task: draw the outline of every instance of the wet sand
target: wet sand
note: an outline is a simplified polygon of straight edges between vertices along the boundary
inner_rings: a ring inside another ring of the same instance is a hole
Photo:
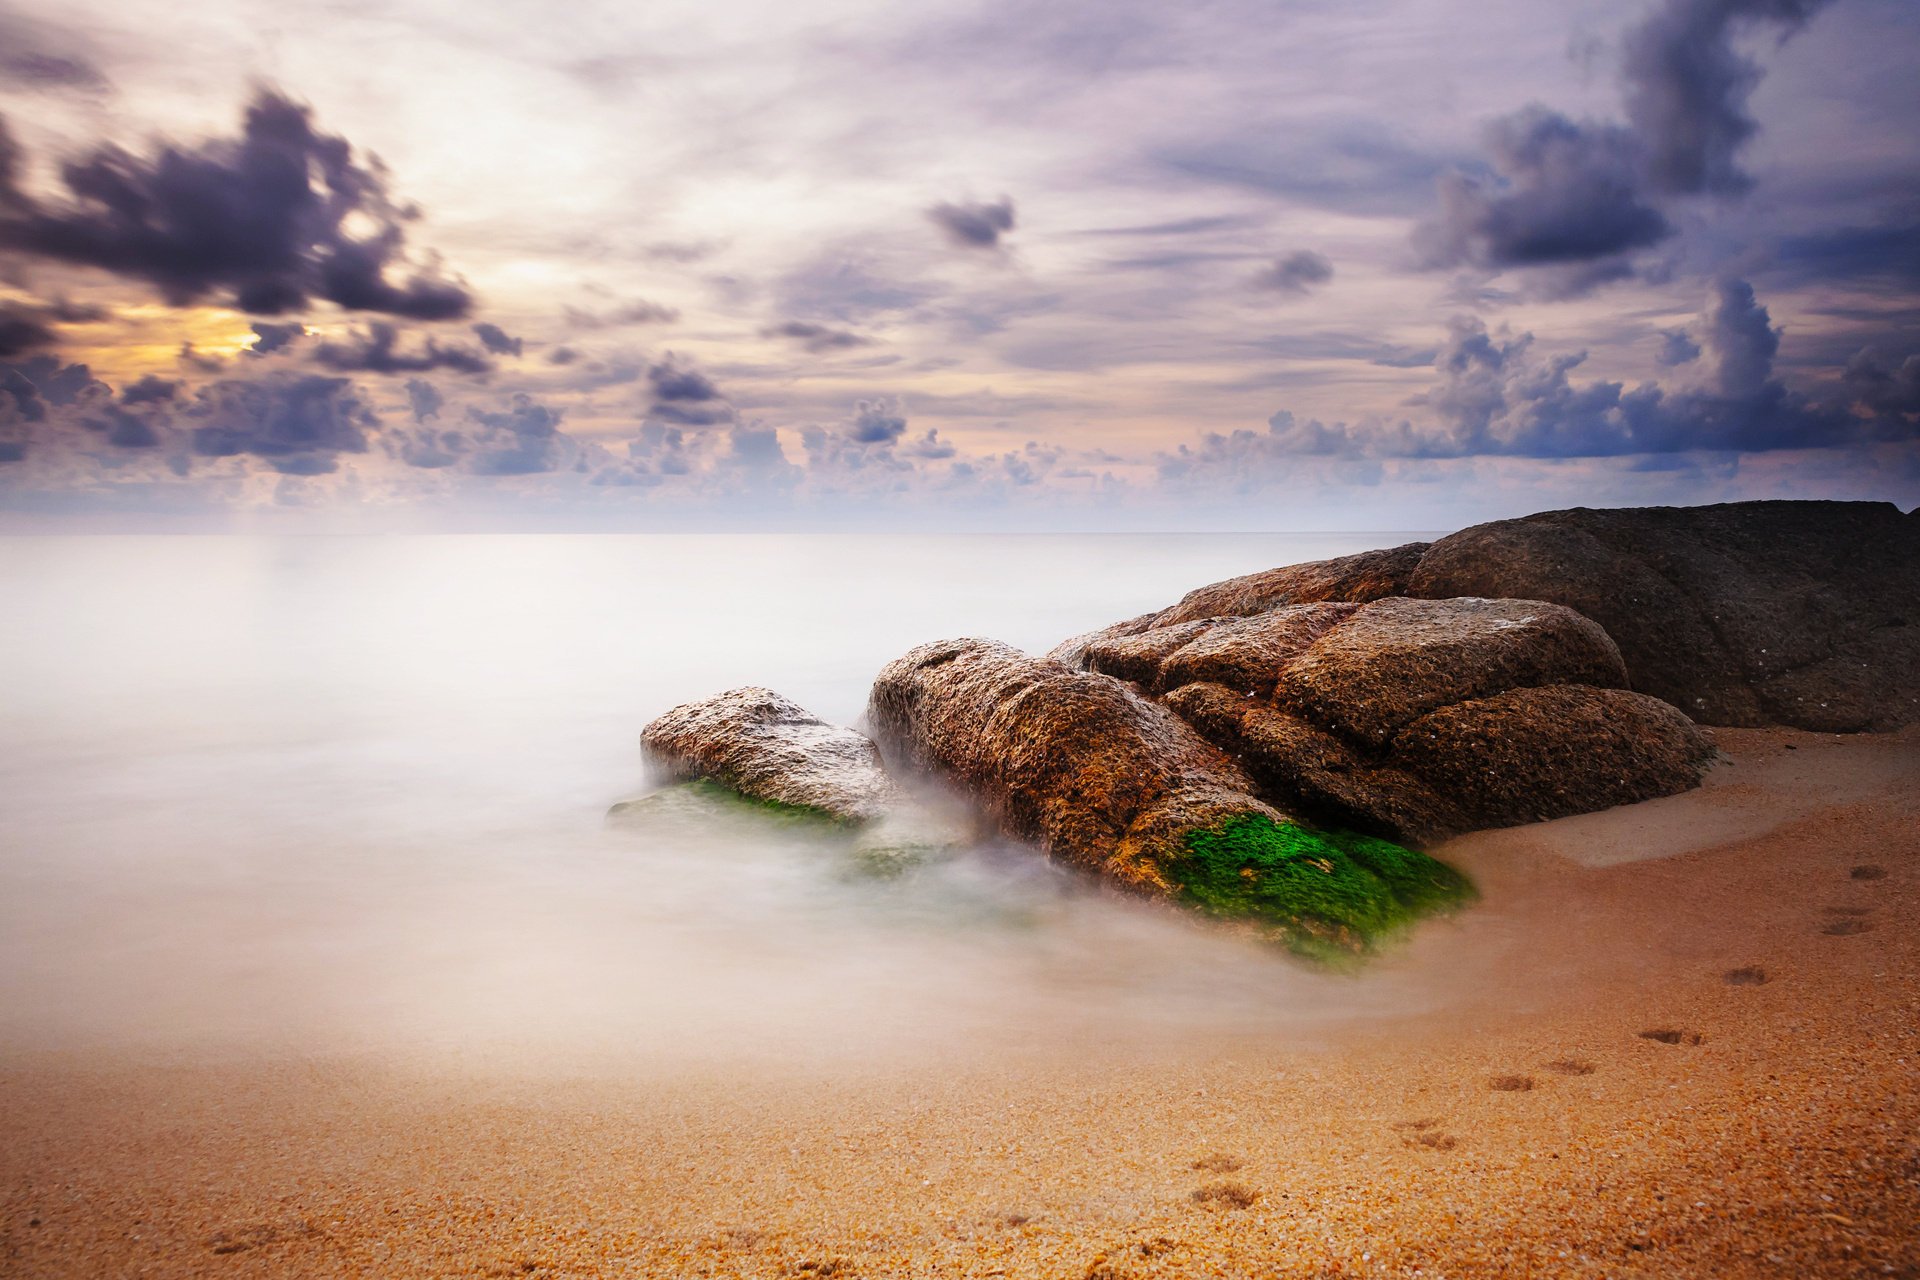
[[[810,1047],[670,1069],[608,1057],[516,1061],[392,1055],[0,1050],[0,1273],[9,1276],[1068,1276],[1920,1276],[1920,733],[1850,739],[1791,732],[1719,731],[1729,759],[1700,792],[1632,809],[1469,837],[1444,849],[1485,891],[1474,926],[1430,925],[1380,975],[1447,974],[1446,994],[1418,1011],[1288,1036],[984,1038],[967,1050],[837,1057]]]

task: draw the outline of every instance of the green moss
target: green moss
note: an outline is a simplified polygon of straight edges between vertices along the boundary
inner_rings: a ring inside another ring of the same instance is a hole
[[[845,829],[855,824],[823,809],[749,796],[711,779],[698,779],[674,785],[636,799],[615,805],[609,816],[629,820],[655,814],[663,816],[719,814],[749,817],[783,826],[824,829]]]
[[[1457,871],[1425,855],[1379,839],[1344,831],[1323,831],[1248,814],[1187,835],[1184,853],[1164,868],[1182,900],[1211,916],[1249,921],[1265,927],[1296,952],[1323,961],[1348,960],[1367,953],[1422,915],[1459,906],[1477,896],[1470,882]]]

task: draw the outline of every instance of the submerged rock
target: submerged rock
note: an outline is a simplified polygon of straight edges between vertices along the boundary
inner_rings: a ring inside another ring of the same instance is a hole
[[[744,687],[673,708],[647,725],[641,736],[647,763],[667,780],[710,779],[757,801],[808,810],[840,823],[856,824],[874,821],[905,806],[906,800],[887,774],[873,742],[853,729],[828,724],[770,688]]]
[[[991,640],[966,639],[919,646],[884,669],[873,687],[868,718],[888,757],[949,779],[982,805],[1009,835],[1036,842],[1052,857],[1089,870],[1133,891],[1180,901],[1210,913],[1260,922],[1303,951],[1326,955],[1359,951],[1420,913],[1460,903],[1472,890],[1458,873],[1423,855],[1353,833],[1320,830],[1260,798],[1247,772],[1165,707],[1141,696],[1120,680],[1027,655]]]
[[[764,829],[769,823],[830,838],[845,847],[855,865],[868,874],[892,874],[966,843],[965,824],[901,790],[886,772],[875,743],[855,730],[825,722],[778,693],[765,688],[745,687],[674,708],[647,725],[642,735],[643,752],[652,769],[672,786],[614,804],[608,819],[624,826],[664,822],[745,820]]]
[[[1665,699],[1704,723],[1746,726],[1778,724],[1823,731],[1890,730],[1920,719],[1920,517],[1884,503],[1777,501],[1685,508],[1585,509],[1551,512],[1469,528],[1431,545],[1410,577],[1407,594],[1432,597],[1468,594],[1522,596],[1562,603],[1601,624],[1619,646],[1635,689]]]
[[[1693,787],[1712,748],[1684,715],[1655,700],[1625,691],[1626,673],[1617,650],[1602,628],[1570,610],[1537,600],[1387,598],[1367,603],[1286,604],[1252,616],[1178,622],[1087,646],[1086,661],[1164,695],[1165,704],[1245,767],[1263,799],[1414,843],[1429,843],[1468,830],[1580,813]]]

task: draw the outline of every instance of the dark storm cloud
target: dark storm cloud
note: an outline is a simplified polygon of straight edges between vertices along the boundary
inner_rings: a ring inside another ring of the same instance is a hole
[[[0,303],[0,359],[9,359],[52,343],[55,336],[53,330],[42,321],[36,309],[29,309]]]
[[[1416,241],[1432,265],[1472,264],[1492,269],[1589,262],[1653,245],[1672,233],[1668,219],[1642,197],[1639,139],[1623,127],[1576,122],[1544,108],[1533,107],[1493,122],[1486,132],[1494,173],[1480,176],[1456,170],[1439,181],[1440,213],[1417,231]]]
[[[1489,170],[1456,169],[1439,179],[1439,214],[1415,230],[1415,240],[1429,266],[1469,264],[1490,270],[1548,268],[1542,287],[1550,296],[1570,296],[1631,274],[1630,255],[1659,243],[1675,231],[1660,202],[1670,197],[1745,192],[1752,180],[1739,166],[1739,152],[1758,129],[1745,107],[1762,69],[1735,51],[1731,40],[1738,29],[1768,25],[1790,35],[1828,0],[1667,0],[1624,36],[1621,76],[1628,123],[1577,121],[1536,105],[1494,121],[1488,127]]]
[[[149,373],[121,390],[120,400],[124,406],[170,402],[179,392],[182,384],[175,380],[165,379]]]
[[[1013,230],[1016,224],[1015,208],[1011,199],[1004,196],[995,202],[953,202],[934,205],[926,211],[926,216],[942,230],[951,244],[966,249],[998,249],[1004,235]]]
[[[1279,259],[1256,277],[1255,284],[1262,288],[1290,294],[1304,294],[1313,287],[1330,281],[1335,273],[1332,264],[1325,255],[1309,250],[1298,250]]]
[[[1747,100],[1763,74],[1760,67],[1734,50],[1730,39],[1738,26],[1768,24],[1778,27],[1781,40],[1796,31],[1830,0],[1670,0],[1624,36],[1622,70],[1628,119],[1646,146],[1645,173],[1652,187],[1663,192],[1737,194],[1751,188],[1752,180],[1738,165],[1738,152],[1759,127],[1746,111]]]
[[[1860,407],[1878,418],[1884,430],[1877,433],[1883,436],[1913,438],[1917,435],[1915,418],[1920,416],[1920,353],[1910,354],[1896,364],[1891,364],[1870,348],[1858,352],[1847,364],[1844,377],[1847,390]]]
[[[0,365],[0,371],[25,380],[46,403],[62,407],[74,404],[95,388],[104,389],[104,385],[93,378],[89,366],[77,363],[69,364],[52,355],[37,355],[10,365]]]
[[[364,330],[355,330],[346,343],[324,342],[314,350],[313,359],[324,367],[339,372],[406,373],[443,369],[466,374],[484,374],[493,370],[493,364],[484,354],[464,346],[442,344],[429,337],[419,349],[410,352],[401,350],[401,336],[396,326],[376,320]]]
[[[102,434],[108,444],[116,448],[140,450],[157,447],[163,439],[153,423],[138,414],[116,405],[108,404],[95,413],[87,414],[80,419],[82,427]]]
[[[805,321],[791,321],[762,330],[763,336],[788,338],[797,342],[807,351],[816,354],[873,345],[873,339],[852,332]]]
[[[296,475],[324,474],[337,469],[336,454],[366,452],[368,432],[378,428],[378,420],[346,377],[277,375],[253,380],[223,380],[201,388],[185,413],[194,453],[207,457],[256,456],[275,471]]]
[[[646,412],[649,420],[686,426],[710,426],[735,421],[735,412],[715,383],[706,375],[672,355],[647,367],[646,377],[651,389],[652,402]]]
[[[281,351],[306,336],[306,328],[298,322],[280,323],[257,321],[251,325],[256,341],[245,351],[252,356],[267,356]]]
[[[485,349],[492,354],[518,357],[522,355],[524,343],[523,339],[509,335],[497,325],[490,322],[480,322],[471,326],[472,330],[480,340]]]
[[[1881,279],[1904,289],[1920,289],[1920,221],[1883,226],[1843,227],[1784,238],[1775,256],[1775,271],[1797,280]]]
[[[61,166],[65,202],[40,202],[19,189],[17,148],[0,138],[0,249],[148,281],[174,306],[215,297],[256,315],[299,311],[318,298],[349,310],[380,312],[420,320],[460,319],[472,307],[465,285],[406,263],[405,225],[416,213],[390,197],[386,172],[376,159],[360,164],[346,139],[316,131],[309,110],[269,88],[260,88],[246,111],[241,136],[192,146],[163,144],[147,158],[108,143]]]

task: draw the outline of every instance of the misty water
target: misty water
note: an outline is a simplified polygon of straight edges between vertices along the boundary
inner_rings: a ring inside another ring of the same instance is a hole
[[[638,730],[667,706],[743,683],[772,685],[830,720],[855,721],[875,671],[916,642],[971,633],[1041,652],[1063,637],[1171,602],[1192,587],[1233,574],[1408,540],[1416,534],[1236,536],[845,536],[77,537],[0,539],[0,689],[0,1042],[15,1050],[436,1054],[475,1063],[736,1060],[777,1062],[1072,1041],[1118,1044],[1211,1034],[1311,1036],[1330,1023],[1382,1016],[1436,998],[1404,959],[1357,977],[1314,974],[1271,949],[1171,911],[1104,892],[1016,847],[996,843],[883,881],[862,877],[830,841],[737,823],[609,830],[608,804],[644,789]]]

